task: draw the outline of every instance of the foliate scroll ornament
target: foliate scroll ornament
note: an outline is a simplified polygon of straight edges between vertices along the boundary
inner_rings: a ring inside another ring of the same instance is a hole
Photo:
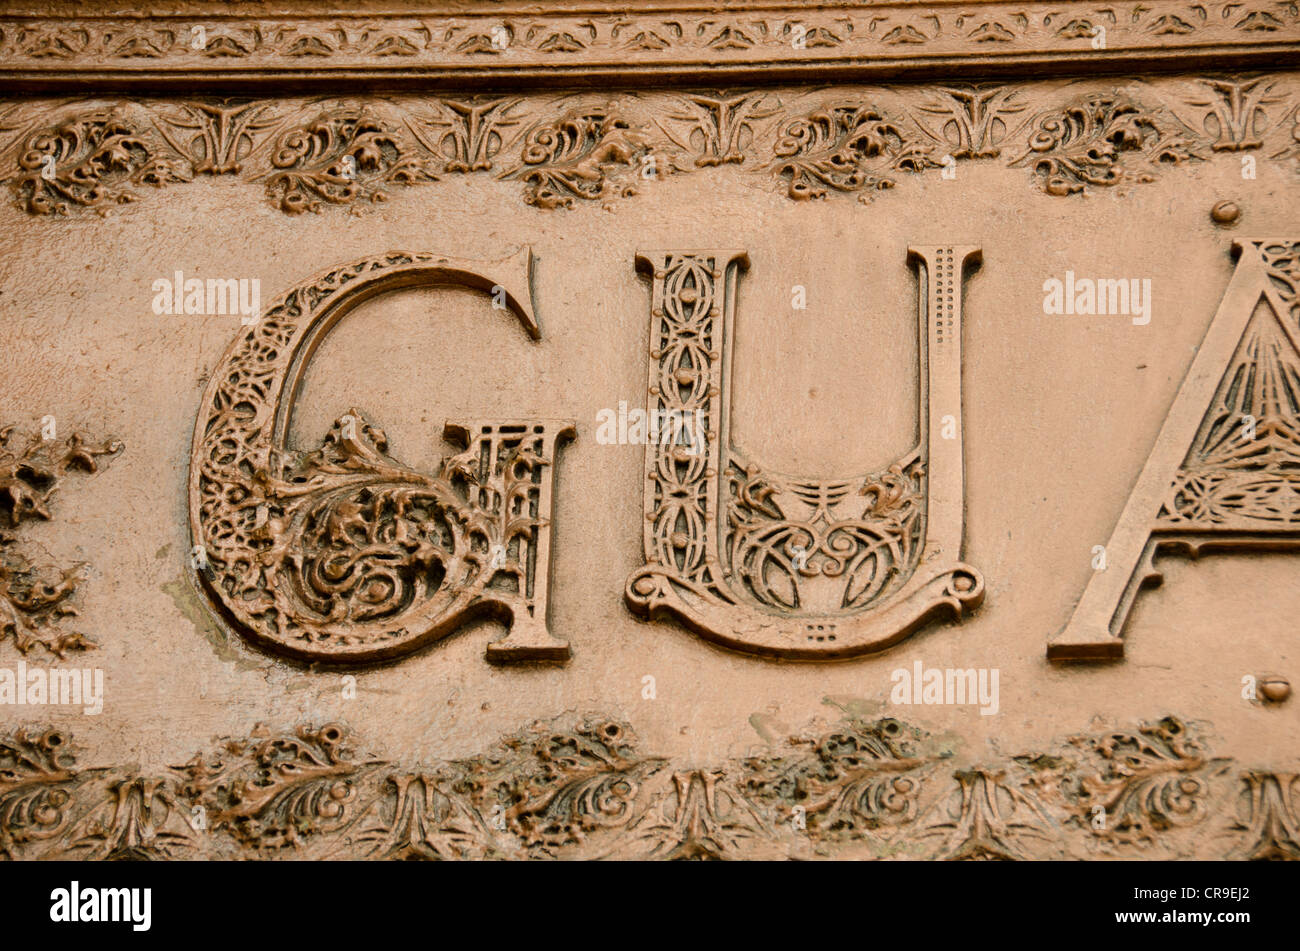
[[[1088,186],[1113,186],[1128,182],[1150,182],[1160,167],[1202,158],[1199,142],[1177,119],[1161,110],[1149,109],[1123,96],[1091,96],[1039,117],[1025,153],[1011,164],[1030,167],[1046,194],[1060,196],[1084,192]]]
[[[195,547],[192,560],[204,590],[242,632],[265,646],[311,661],[371,661],[399,656],[442,637],[472,617],[490,615],[513,625],[508,636],[487,646],[489,659],[565,659],[569,647],[547,630],[552,500],[556,444],[574,433],[570,422],[520,419],[449,422],[445,433],[464,450],[444,460],[437,475],[412,470],[389,455],[386,436],[356,410],[341,416],[318,449],[294,451],[285,445],[293,401],[311,352],[355,305],[385,291],[425,284],[457,284],[498,293],[534,339],[540,334],[531,305],[531,252],[526,249],[509,259],[487,263],[396,252],[342,266],[289,291],[235,341],[211,379],[196,426],[190,478],[190,514]]]
[[[263,730],[243,741],[228,742],[223,753],[216,758],[197,757],[190,763],[175,769],[185,780],[181,788],[182,796],[210,812],[210,824],[214,831],[226,830],[250,850],[275,850],[297,844],[305,838],[325,834],[347,827],[356,817],[359,796],[357,785],[363,775],[380,765],[376,762],[355,759],[343,728],[334,723],[315,729],[303,727],[292,733],[272,734]]]
[[[1133,731],[1118,731],[1098,736],[1076,738],[1076,742],[1089,747],[1103,765],[1100,771],[1079,778],[1072,821],[1089,830],[1101,846],[1112,848],[1122,846],[1151,847],[1160,833],[1196,824],[1207,817],[1211,789],[1210,774],[1222,768],[1223,762],[1210,760],[1182,721],[1171,716]]]
[[[133,186],[157,186],[188,180],[192,174],[187,164],[164,154],[140,130],[121,114],[111,111],[71,118],[33,133],[24,142],[17,160],[19,171],[10,183],[22,207],[32,214],[61,215],[76,207],[100,209],[137,200]]]
[[[619,721],[588,718],[570,730],[540,729],[510,738],[499,753],[469,765],[466,783],[491,812],[497,814],[531,854],[554,857],[561,849],[586,845],[589,839],[627,828],[643,812],[642,791],[647,779],[662,770],[664,760],[640,754],[630,730]]]
[[[35,564],[17,549],[19,539],[11,532],[29,520],[51,520],[51,500],[69,472],[97,473],[103,458],[119,454],[123,444],[113,439],[97,445],[76,431],[61,440],[55,437],[57,422],[48,416],[45,427],[20,443],[12,426],[0,429],[0,640],[8,636],[19,651],[26,655],[36,649],[63,659],[68,652],[93,648],[96,644],[83,634],[65,629],[65,620],[78,614],[72,603],[78,585],[85,577],[85,564],[62,567]]]
[[[899,171],[915,172],[940,165],[931,145],[917,141],[900,125],[874,106],[835,106],[829,105],[787,124],[773,148],[778,161],[777,176],[785,180],[789,197],[799,200],[825,198],[828,188],[843,192],[860,192],[863,199],[869,198],[871,191],[894,187],[896,181],[889,176]]]
[[[20,729],[8,736],[0,736],[0,859],[19,858],[19,850],[50,841],[57,841],[69,825],[68,806],[72,797],[71,788],[75,779],[74,758],[67,752],[65,735],[54,730],[36,732]]]
[[[1049,643],[1048,657],[1061,660],[1117,658],[1123,656],[1122,628],[1141,589],[1163,580],[1154,560],[1159,553],[1246,549],[1290,549],[1300,547],[1300,342],[1300,241],[1293,239],[1244,239],[1232,245],[1239,256],[1235,272],[1106,548],[1109,568],[1094,574],[1066,627]]]
[[[1044,749],[972,766],[950,740],[891,719],[866,721],[851,717],[806,737],[775,739],[756,754],[702,764],[648,754],[627,723],[595,714],[531,724],[483,751],[458,760],[396,761],[372,757],[342,724],[273,729],[260,724],[247,734],[218,739],[185,763],[152,772],[136,764],[79,764],[69,737],[55,730],[22,729],[0,735],[0,859],[445,859],[676,858],[1087,859],[1101,853],[1122,857],[1300,859],[1300,778],[1288,767],[1233,768],[1230,760],[1211,757],[1202,740],[1174,715],[1136,729],[1122,727],[1056,741]]]
[[[902,185],[912,174],[937,168],[950,179],[958,161],[1002,164],[1033,170],[1025,179],[1058,196],[1152,179],[1164,169],[1194,160],[1233,162],[1234,152],[1259,149],[1276,158],[1295,158],[1296,75],[1156,77],[1121,84],[1107,79],[887,87],[840,86],[834,96],[810,87],[628,92],[612,102],[602,93],[438,97],[361,94],[339,98],[48,100],[0,103],[0,176],[27,213],[50,216],[106,209],[144,195],[143,187],[227,174],[263,188],[271,204],[288,214],[383,200],[405,186],[474,174],[522,184],[521,197],[538,208],[552,209],[632,195],[641,183],[670,174],[717,174],[718,167],[769,185],[800,201],[840,192],[868,202],[878,190]],[[485,34],[483,55],[502,55]]]
[[[321,210],[322,204],[350,204],[359,200],[383,201],[386,197],[385,187],[437,181],[436,161],[416,151],[401,134],[363,107],[348,115],[324,115],[304,125],[282,133],[270,158],[275,170],[267,179],[267,190],[282,210],[292,213]]]
[[[777,804],[793,818],[796,807],[801,824],[814,841],[830,843],[867,840],[883,843],[882,834],[908,825],[917,819],[924,778],[935,758],[916,749],[918,733],[893,718],[871,722],[849,721],[842,728],[813,739],[793,738],[794,751],[780,755],[759,755],[746,760],[745,788],[753,799]]]
[[[734,336],[736,286],[748,257],[741,251],[657,251],[638,254],[638,263],[653,275],[647,417],[658,422],[662,437],[646,443],[644,495],[644,566],[629,578],[625,598],[634,612],[651,617],[671,615],[707,638],[739,650],[789,657],[822,659],[884,649],[939,613],[957,617],[983,599],[983,578],[960,560],[963,526],[963,484],[961,418],[961,300],[964,266],[979,259],[978,247],[930,246],[909,249],[923,270],[926,296],[918,329],[921,370],[920,444],[881,470],[849,481],[802,479],[770,472],[732,447],[729,434],[731,349]]]
[[[542,208],[571,207],[576,199],[591,201],[636,194],[629,168],[637,165],[650,144],[644,133],[631,127],[616,103],[610,103],[607,107],[589,110],[574,109],[555,121],[531,130],[525,138],[520,169],[509,175],[523,179],[526,185],[526,202]]]

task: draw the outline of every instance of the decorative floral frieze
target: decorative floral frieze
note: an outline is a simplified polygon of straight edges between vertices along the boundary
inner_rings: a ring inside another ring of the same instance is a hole
[[[339,723],[277,731],[258,726],[246,737],[224,737],[186,763],[150,773],[135,765],[80,768],[64,733],[22,729],[0,737],[0,858],[369,858],[375,859],[736,858],[901,858],[985,860],[1206,856],[1188,842],[1191,831],[1225,858],[1300,858],[1300,783],[1294,770],[1239,769],[1202,751],[1202,740],[1179,718],[1065,739],[1051,748],[985,762],[964,762],[945,740],[893,719],[847,719],[820,735],[794,736],[747,756],[704,766],[647,754],[625,722],[595,715],[573,720],[532,723],[476,757],[429,763],[402,763],[370,757]]]
[[[267,179],[268,192],[280,209],[292,214],[320,210],[321,204],[349,204],[363,198],[381,202],[386,194],[383,187],[436,181],[435,159],[415,154],[404,137],[364,107],[353,113],[340,115],[323,114],[305,125],[292,128],[282,134],[273,148],[271,161],[276,170]]]
[[[9,180],[15,196],[26,211],[40,215],[64,214],[77,207],[98,209],[138,199],[131,186],[158,186],[187,180],[193,173],[183,164],[163,155],[158,148],[140,136],[130,121],[115,110],[78,116],[37,131],[26,137],[17,150],[18,173]]]
[[[608,77],[646,84],[707,73],[754,79],[766,70],[859,76],[892,76],[902,69],[949,76],[1044,65],[1087,73],[1106,63],[1179,57],[1201,61],[1263,60],[1295,51],[1300,18],[1294,5],[1236,0],[1160,0],[1118,8],[1038,2],[1015,4],[1002,0],[922,8],[900,1],[817,7],[800,4],[718,7],[656,4],[654,10],[636,11],[608,2],[545,5],[505,3],[460,4],[454,14],[430,17],[426,4],[361,4],[351,17],[271,15],[252,6],[235,16],[211,3],[170,4],[167,14],[121,15],[121,7],[93,0],[70,15],[47,14],[39,5],[11,5],[0,21],[0,77],[29,85],[123,77],[147,67],[154,81],[185,85],[198,70],[205,76],[270,81],[288,76],[305,81],[329,80],[498,78],[523,83],[540,75],[583,81]]]
[[[108,210],[166,186],[208,176],[232,176],[263,187],[271,203],[288,214],[383,201],[406,188],[471,175],[514,185],[525,202],[545,211],[597,203],[607,207],[681,174],[742,175],[800,201],[848,193],[862,200],[921,175],[957,180],[960,167],[974,163],[1016,168],[1049,195],[1064,196],[1150,181],[1189,163],[1235,161],[1236,152],[1293,167],[1300,153],[1297,136],[1300,82],[1293,73],[1265,75],[1170,77],[1120,83],[1104,80],[898,87],[836,86],[832,91],[793,87],[762,91],[638,92],[446,98],[365,96],[342,99],[50,101],[0,104],[0,176],[19,207],[34,215],[55,216]]]
[[[575,199],[595,200],[613,196],[628,197],[636,193],[632,184],[616,183],[610,172],[614,167],[635,165],[638,157],[648,150],[648,140],[621,116],[615,103],[602,109],[570,111],[555,122],[532,129],[524,139],[522,165],[514,174],[527,184],[526,202],[543,208],[572,207]]]
[[[1100,760],[1101,770],[1081,778],[1072,798],[1076,809],[1070,820],[1090,829],[1098,842],[1108,847],[1131,845],[1146,848],[1156,844],[1161,833],[1195,825],[1205,817],[1209,804],[1212,774],[1227,768],[1226,760],[1209,760],[1181,721],[1168,716],[1157,723],[1146,725],[1135,731],[1119,731],[1098,736],[1078,737],[1075,741],[1089,748]]]

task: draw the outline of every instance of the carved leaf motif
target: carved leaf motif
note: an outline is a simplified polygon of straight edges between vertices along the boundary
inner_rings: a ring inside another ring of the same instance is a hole
[[[270,161],[278,171],[267,177],[268,193],[281,209],[287,212],[319,211],[323,202],[331,204],[350,204],[360,199],[383,201],[386,197],[385,186],[394,185],[406,186],[438,180],[434,161],[414,155],[399,133],[382,122],[367,109],[363,108],[349,115],[326,115],[301,127],[290,129],[281,135]]]
[[[466,173],[493,170],[493,161],[505,143],[505,130],[523,121],[513,114],[520,99],[487,99],[478,101],[441,100],[436,103],[440,113],[432,117],[410,117],[408,125],[426,148],[444,160],[443,171],[450,173]]]
[[[712,860],[758,856],[773,835],[759,811],[726,772],[721,770],[698,769],[672,773],[670,785],[659,794],[628,832],[639,857],[675,860]]]
[[[1293,772],[1283,771],[1276,772],[1260,769],[1247,771],[1241,776],[1240,816],[1233,825],[1233,833],[1244,833],[1244,838],[1229,857],[1253,860],[1300,860],[1300,776]]]
[[[618,722],[588,719],[571,731],[521,734],[507,740],[502,752],[481,763],[472,764],[467,781],[493,812],[499,812],[527,849],[537,854],[552,855],[561,847],[579,845],[598,833],[625,827],[638,816],[638,799],[643,781],[662,767],[662,760],[642,756],[634,749],[634,739],[626,727]]]
[[[356,818],[357,780],[377,763],[353,761],[342,727],[330,724],[315,730],[303,726],[294,734],[252,736],[248,741],[229,741],[227,751],[239,760],[210,762],[200,758],[176,770],[186,778],[185,789],[192,799],[207,808],[213,830],[227,830],[246,846],[259,850],[273,850],[300,845],[304,839],[342,828]]]
[[[0,529],[0,637],[10,636],[16,648],[25,655],[37,648],[61,659],[69,652],[93,648],[96,644],[83,634],[63,630],[61,620],[78,614],[71,602],[79,582],[85,579],[86,565],[75,565],[64,568],[48,565],[35,565],[16,549],[17,537]],[[12,529],[31,519],[51,520],[50,501],[68,473],[78,471],[88,474],[98,472],[101,457],[112,457],[121,451],[122,444],[114,439],[97,446],[75,431],[62,440],[37,432],[20,449],[15,443],[13,426],[0,429],[0,519]]]
[[[776,174],[786,181],[789,196],[797,200],[825,198],[828,188],[844,192],[861,192],[865,200],[870,191],[894,187],[896,182],[887,175],[902,170],[917,172],[940,164],[932,155],[931,147],[920,144],[875,106],[825,106],[789,123],[773,148],[778,160]]]
[[[657,123],[672,141],[692,155],[694,167],[700,168],[744,163],[746,152],[750,151],[756,136],[756,123],[780,112],[779,106],[759,95],[743,94],[731,97],[691,95],[681,97],[675,109]]]
[[[743,758],[701,765],[650,756],[640,751],[629,727],[615,720],[590,716],[577,722],[535,723],[479,756],[430,764],[386,763],[355,754],[342,726],[273,731],[258,725],[248,737],[226,738],[164,776],[141,775],[134,766],[78,767],[65,736],[55,731],[0,734],[0,858],[349,858],[404,859],[527,858],[703,858],[827,856],[957,859],[1087,858],[1099,844],[1108,849],[1133,844],[1174,857],[1182,855],[1177,832],[1215,815],[1209,803],[1236,797],[1239,805],[1208,841],[1225,841],[1227,858],[1300,858],[1300,782],[1291,771],[1256,768],[1229,773],[1226,761],[1209,759],[1173,716],[1141,729],[1072,738],[1084,761],[1065,746],[940,773],[935,767],[954,754],[944,740],[897,721],[850,718],[818,735],[794,738]],[[1110,833],[1098,827],[1097,813],[1105,814]]]
[[[195,102],[179,103],[174,111],[159,110],[154,116],[155,123],[171,145],[191,162],[195,174],[215,174],[240,173],[244,162],[256,147],[261,132],[278,124],[273,106],[266,102],[234,105]]]
[[[808,835],[820,843],[859,838],[878,839],[878,833],[893,827],[906,825],[916,819],[923,778],[930,758],[917,754],[912,746],[921,735],[893,718],[869,722],[851,720],[841,729],[814,740],[791,739],[798,753],[746,759],[746,794],[788,815],[794,807],[801,809]]]
[[[51,730],[36,734],[20,729],[9,737],[0,737],[0,859],[15,859],[20,846],[55,838],[63,833],[68,823],[68,807],[71,800],[70,788],[75,775],[75,760],[66,749],[66,738],[61,732]]]
[[[1041,117],[1029,142],[1029,150],[1011,164],[1031,167],[1043,190],[1052,195],[1060,196],[1082,192],[1088,186],[1113,186],[1126,181],[1150,182],[1157,167],[1202,158],[1198,144],[1173,118],[1151,111],[1124,97],[1092,97]]]
[[[946,818],[926,829],[922,837],[937,835],[945,837],[946,858],[955,861],[1002,861],[1023,860],[1050,847],[1057,834],[1043,808],[1030,791],[1011,780],[1006,770],[992,770],[978,767],[955,772],[958,788],[951,798]]]
[[[189,823],[189,813],[178,800],[166,779],[133,777],[112,782],[108,788],[109,798],[76,824],[69,836],[67,857],[80,859],[117,860],[153,860],[182,857],[183,853],[195,845],[195,834]]]
[[[19,171],[9,182],[22,207],[31,214],[61,215],[76,207],[100,208],[136,200],[130,186],[148,185],[157,186],[189,180],[193,172],[183,163],[166,156],[143,137],[141,131],[118,113],[106,112],[70,119],[50,128],[43,129],[27,137],[17,162]]]
[[[358,840],[368,858],[445,860],[481,858],[496,855],[500,849],[482,817],[458,787],[458,781],[450,777],[427,773],[402,773],[390,775],[387,780],[394,794],[391,800],[386,796],[377,802],[375,822],[360,832]]]
[[[1102,771],[1079,779],[1074,820],[1107,846],[1151,846],[1160,832],[1197,823],[1206,816],[1209,787],[1207,774],[1220,765],[1207,759],[1180,719],[1168,717],[1135,731],[1114,732],[1097,737],[1078,738],[1077,743],[1090,747],[1103,761]]]
[[[598,200],[613,196],[628,197],[636,192],[631,184],[611,177],[611,169],[635,165],[648,146],[648,141],[641,131],[633,130],[615,103],[602,110],[574,110],[553,123],[533,129],[526,135],[522,156],[523,168],[516,174],[528,185],[525,201],[543,208],[571,207],[575,199]]]

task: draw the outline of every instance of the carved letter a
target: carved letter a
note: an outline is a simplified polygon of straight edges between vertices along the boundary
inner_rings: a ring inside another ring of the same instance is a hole
[[[1300,547],[1300,263],[1300,239],[1244,239],[1233,244],[1239,260],[1224,297],[1106,548],[1107,568],[1094,574],[1066,627],[1047,646],[1052,660],[1102,660],[1123,657],[1122,628],[1140,589],[1163,580],[1153,560],[1161,550],[1177,549],[1195,556],[1205,550]]]

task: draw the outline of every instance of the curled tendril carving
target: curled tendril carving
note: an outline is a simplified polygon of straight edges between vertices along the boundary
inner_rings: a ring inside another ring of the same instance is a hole
[[[489,614],[512,624],[510,635],[489,645],[488,656],[494,660],[566,659],[569,647],[546,630],[553,465],[558,441],[574,432],[570,422],[520,419],[449,422],[445,434],[464,450],[444,460],[437,475],[412,470],[388,454],[387,436],[355,409],[339,418],[318,449],[303,452],[284,445],[293,401],[310,352],[356,303],[388,290],[419,284],[455,283],[504,293],[507,304],[534,338],[539,334],[528,289],[532,255],[526,249],[511,259],[491,263],[459,262],[429,254],[392,253],[338,268],[290,291],[237,339],[212,378],[196,430],[190,488],[194,567],[209,597],[252,639],[292,656],[313,661],[366,661],[392,658],[446,635],[471,616]]]

